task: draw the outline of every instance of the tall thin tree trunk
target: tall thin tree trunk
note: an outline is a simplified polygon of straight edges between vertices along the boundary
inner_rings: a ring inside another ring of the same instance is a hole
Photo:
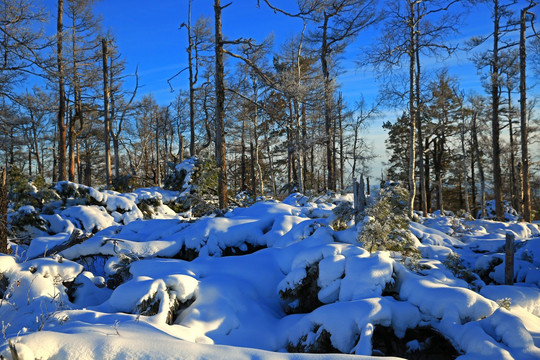
[[[297,180],[298,192],[304,193],[304,180],[303,175],[304,171],[303,166],[304,166],[303,161],[303,146],[301,142],[301,121],[300,117],[298,100],[295,98],[295,107],[294,105],[296,119],[295,128],[295,147],[296,151],[297,173]]]
[[[325,131],[325,138],[324,140],[326,147],[327,187],[330,190],[336,191],[334,160],[333,144],[332,97],[331,80],[327,60],[327,54],[329,54],[327,33],[328,27],[328,17],[325,12],[322,28],[323,32],[322,37],[321,53],[320,57],[323,77],[324,107]]]
[[[462,172],[464,187],[464,196],[465,208],[466,212],[470,214],[469,193],[468,183],[467,178],[468,174],[467,163],[467,158],[465,148],[465,118],[462,111],[462,115],[461,138],[462,161]]]
[[[0,253],[7,254],[8,252],[8,242],[7,213],[8,208],[7,189],[7,172],[5,167],[2,167],[0,171]]]
[[[73,114],[70,109],[68,119],[68,146],[69,144],[68,151],[68,180],[74,183],[75,179],[75,122]]]
[[[193,58],[192,52],[193,50],[193,41],[191,33],[191,5],[192,1],[190,0],[188,2],[188,23],[187,27],[188,37],[188,45],[187,49],[188,57],[189,83],[189,100],[190,122],[190,156],[192,157],[196,155],[195,142],[195,93],[196,73],[194,75]]]
[[[477,211],[477,205],[476,207],[477,201],[476,181],[475,176],[475,157],[474,148],[471,152],[471,161],[470,165],[471,169],[471,187],[472,211],[471,215],[475,218]]]
[[[220,209],[225,209],[228,205],[227,182],[226,145],[225,139],[224,116],[224,98],[225,94],[224,85],[223,43],[222,34],[221,14],[222,8],[220,4],[220,0],[214,0],[215,30],[215,89],[216,97],[215,120],[215,155],[218,172],[218,197]]]
[[[103,71],[103,84],[104,114],[104,130],[105,152],[105,166],[106,186],[109,187],[111,186],[111,174],[110,151],[110,130],[109,107],[109,100],[110,94],[109,83],[108,76],[109,78],[108,63],[108,50],[107,41],[104,37],[102,40],[102,49]]]
[[[246,159],[245,130],[245,122],[244,118],[242,118],[241,139],[241,191],[245,191],[246,189]]]
[[[250,153],[251,173],[251,179],[253,199],[254,203],[257,199],[258,194],[257,192],[256,173],[255,166],[256,168],[255,152],[253,142],[250,142]]]
[[[526,38],[525,34],[526,30],[526,16],[527,12],[530,7],[521,10],[520,23],[520,118],[521,140],[522,186],[523,217],[524,221],[531,222],[532,218],[531,196],[530,189],[530,179],[529,174],[530,168],[528,148],[528,137],[527,114],[526,73]],[[532,3],[528,6],[532,7]]]
[[[417,128],[417,134],[418,138],[417,142],[418,146],[419,172],[420,198],[420,206],[424,217],[427,217],[427,195],[425,185],[425,172],[423,140],[423,132],[420,113],[420,85],[421,67],[420,62],[419,39],[419,33],[417,30],[416,34],[415,49],[414,49],[416,60],[416,76],[415,93],[416,107],[415,120]]]
[[[472,122],[473,140],[476,156],[479,173],[480,179],[480,195],[481,217],[486,219],[485,198],[485,180],[483,167],[482,163],[481,154],[478,141],[477,126],[477,114],[476,111],[473,115]]]
[[[504,221],[503,195],[502,188],[502,180],[500,158],[500,135],[499,112],[499,104],[500,100],[499,89],[499,52],[498,48],[499,44],[499,16],[499,0],[494,0],[494,20],[493,43],[493,54],[492,61],[491,84],[492,110],[492,146],[494,193],[497,220]]]
[[[59,103],[57,120],[58,130],[58,153],[57,157],[58,161],[57,163],[58,171],[58,181],[66,180],[67,176],[66,159],[66,142],[67,130],[65,120],[66,105],[65,102],[65,81],[63,53],[63,0],[58,0],[57,31],[57,57],[58,79]]]
[[[156,165],[155,182],[158,187],[161,187],[161,167],[160,150],[159,146],[160,132],[159,134],[160,126],[160,114],[156,114],[156,124],[155,137],[156,161]]]
[[[344,141],[343,120],[343,116],[342,112],[343,108],[343,103],[342,94],[340,93],[338,106],[339,112],[338,117],[339,123],[338,128],[339,126],[339,137],[340,159],[340,187],[342,190],[345,188],[344,179],[344,166],[345,168],[344,161],[345,161],[344,156]]]
[[[259,187],[260,187],[259,191],[262,197],[264,195],[264,182],[262,168],[260,163],[260,159],[259,154],[260,154],[259,143],[258,136],[259,138],[258,129],[258,107],[257,103],[258,99],[258,92],[256,80],[254,76],[252,80],[253,90],[253,95],[254,97],[253,102],[254,106],[253,121],[253,133],[254,143],[255,159],[255,163],[257,170],[257,174],[259,181]]]
[[[416,2],[412,1],[409,1],[410,27],[410,32],[409,36],[410,40],[409,57],[410,62],[409,65],[409,119],[410,123],[409,140],[409,172],[408,176],[409,188],[409,200],[408,205],[409,213],[409,217],[412,218],[414,213],[414,204],[416,193],[415,165],[416,155],[416,102],[415,89],[416,91],[416,55],[415,51],[416,47],[416,29],[417,23],[415,7]]]
[[[271,150],[270,143],[268,135],[269,130],[268,127],[268,122],[267,124],[265,134],[265,139],[267,151],[267,155],[269,160],[269,165],[272,183],[272,186],[273,196],[277,196],[277,187],[274,170],[273,169],[273,158]]]
[[[511,189],[511,199],[512,205],[514,209],[518,209],[519,205],[517,184],[518,184],[516,176],[515,150],[515,146],[513,130],[513,122],[511,94],[511,89],[510,85],[507,86],[508,94],[508,123],[509,129],[510,151],[510,155],[511,179],[510,183]]]
[[[431,201],[430,179],[430,172],[431,170],[430,165],[430,161],[429,152],[426,151],[424,155],[424,166],[425,174],[424,172],[425,180],[426,198],[426,202],[427,212],[430,213],[432,208]],[[425,138],[425,142],[424,149],[428,149],[429,147],[429,140]]]

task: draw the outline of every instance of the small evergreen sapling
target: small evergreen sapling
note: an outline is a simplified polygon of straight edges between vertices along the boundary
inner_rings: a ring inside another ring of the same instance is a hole
[[[420,259],[420,252],[415,245],[413,236],[409,229],[409,219],[407,212],[408,191],[399,185],[391,185],[381,189],[374,202],[365,208],[364,215],[363,226],[359,229],[358,240],[366,250],[373,252],[384,250],[394,252],[413,259]]]

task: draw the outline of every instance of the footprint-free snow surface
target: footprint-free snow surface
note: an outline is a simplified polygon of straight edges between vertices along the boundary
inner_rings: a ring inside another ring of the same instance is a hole
[[[416,268],[407,267],[389,252],[369,253],[357,243],[357,227],[335,232],[332,228],[334,203],[311,202],[297,194],[279,202],[259,202],[247,208],[237,208],[220,217],[211,216],[189,221],[168,214],[162,219],[118,221],[120,213],[105,222],[106,209],[80,207],[55,215],[57,224],[70,216],[82,218],[91,223],[108,225],[88,239],[51,256],[46,251],[69,237],[68,227],[58,226],[60,233],[34,238],[29,248],[17,247],[18,256],[0,255],[0,317],[2,328],[1,354],[8,359],[15,353],[22,359],[314,359],[367,358],[381,356],[437,358],[484,359],[540,359],[540,233],[537,225],[514,222],[503,223],[486,220],[467,221],[456,217],[434,215],[409,225],[423,256]],[[503,246],[507,232],[516,237],[515,286],[504,286]],[[442,344],[453,352],[434,353]]]

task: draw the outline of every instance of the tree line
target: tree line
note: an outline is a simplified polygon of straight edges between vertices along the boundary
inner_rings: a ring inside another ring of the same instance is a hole
[[[383,124],[388,131],[389,162],[381,180],[394,179],[409,184],[409,210],[463,209],[471,213],[482,206],[485,198],[495,196],[498,217],[502,217],[504,194],[529,222],[538,185],[528,146],[535,141],[534,99],[528,99],[525,67],[528,59],[537,73],[539,41],[533,26],[535,1],[491,0],[493,33],[472,38],[467,44],[453,44],[464,11],[474,11],[474,5],[462,1],[414,0],[380,3],[375,0],[298,0],[293,10],[280,9],[272,0],[263,0],[257,5],[271,8],[276,16],[300,18],[304,26],[298,34],[276,46],[271,36],[259,43],[247,38],[229,39],[221,30],[221,13],[230,5],[213,0],[214,19],[202,16],[192,20],[191,10],[198,0],[185,0],[187,10],[181,28],[187,38],[187,66],[171,77],[187,76],[187,88],[177,90],[175,101],[163,106],[150,94],[140,94],[137,69],[127,69],[113,33],[102,30],[100,20],[93,13],[94,0],[57,0],[56,14],[49,14],[34,0],[6,0],[2,1],[0,87],[2,98],[0,113],[0,150],[8,167],[16,166],[31,176],[40,176],[53,182],[67,179],[88,185],[99,184],[122,191],[137,186],[160,186],[172,165],[191,155],[210,159],[218,181],[216,191],[220,208],[226,208],[231,195],[244,191],[254,198],[293,191],[310,192],[345,190],[353,178],[367,175],[375,154],[362,135],[369,123],[389,107],[403,111],[396,121]],[[343,54],[370,28],[376,28],[381,36],[358,61],[359,66],[370,66],[384,79],[379,98],[372,105],[361,99],[350,105],[340,91],[339,74]],[[488,91],[486,95],[466,95],[459,88],[459,81],[443,68],[434,74],[421,67],[427,58],[450,56],[459,46],[468,48]],[[45,23],[56,19],[56,34],[45,34]],[[40,85],[29,89],[22,85],[37,77]],[[485,129],[491,123],[491,134]]]

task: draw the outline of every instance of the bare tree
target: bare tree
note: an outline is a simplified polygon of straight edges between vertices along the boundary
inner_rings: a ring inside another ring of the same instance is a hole
[[[528,145],[529,140],[528,137],[527,112],[527,98],[526,75],[526,61],[527,57],[526,52],[526,19],[530,9],[531,9],[538,4],[531,0],[528,5],[520,11],[520,43],[519,47],[520,89],[520,116],[521,138],[521,157],[522,165],[521,169],[522,173],[522,191],[523,213],[523,217],[526,222],[532,222],[531,196],[530,185],[530,169]]]
[[[64,34],[63,23],[64,4],[63,0],[58,0],[57,31],[56,37],[57,45],[57,63],[58,99],[59,103],[58,108],[57,124],[58,128],[58,181],[67,180],[66,153],[67,125],[65,119],[66,107],[65,84],[64,62],[63,49]]]
[[[216,163],[218,170],[218,194],[219,208],[224,209],[228,206],[227,171],[225,132],[225,113],[224,109],[225,95],[224,77],[223,50],[223,40],[221,18],[221,12],[227,5],[222,8],[220,0],[214,0],[215,30],[215,94],[216,98],[215,109],[215,153]]]
[[[324,83],[324,105],[326,157],[327,163],[327,185],[330,190],[336,190],[336,180],[335,155],[333,141],[333,113],[333,97],[335,86],[335,80],[329,67],[329,63],[331,56],[335,62],[336,55],[343,51],[348,43],[363,30],[377,21],[376,10],[376,2],[372,0],[336,0],[332,1],[324,1],[318,10],[316,20],[318,30],[312,34],[312,40],[320,42],[319,50],[321,67]]]
[[[4,0],[0,5],[0,95],[9,99],[13,99],[14,95],[13,86],[26,77],[26,75],[37,74],[38,68],[42,66],[39,52],[48,45],[43,39],[45,38],[43,32],[43,26],[46,20],[44,11],[36,2],[28,0]]]

